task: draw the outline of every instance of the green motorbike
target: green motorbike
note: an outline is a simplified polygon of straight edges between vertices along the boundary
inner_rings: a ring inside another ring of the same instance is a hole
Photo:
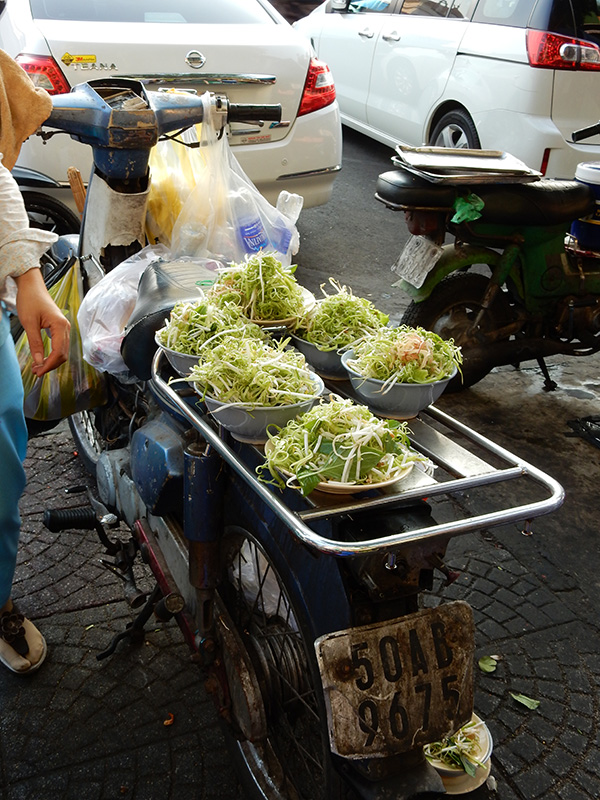
[[[412,298],[401,323],[435,331],[444,338],[451,338],[462,347],[464,360],[462,372],[450,387],[451,392],[474,385],[497,366],[536,360],[545,376],[545,389],[554,389],[544,358],[559,354],[584,356],[600,350],[600,220],[594,184],[579,177],[600,177],[600,163],[580,164],[574,181],[543,179],[507,154],[491,151],[471,151],[440,148],[399,148],[393,160],[397,168],[379,175],[375,197],[390,209],[403,211],[411,237],[392,269],[400,276],[396,284]],[[575,141],[600,132],[600,125],[572,134]]]

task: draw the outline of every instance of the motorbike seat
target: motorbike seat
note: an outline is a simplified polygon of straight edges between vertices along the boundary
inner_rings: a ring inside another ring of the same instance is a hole
[[[121,347],[121,354],[125,363],[131,372],[143,380],[149,380],[151,376],[151,363],[157,348],[155,337],[156,332],[165,325],[171,311],[177,302],[192,302],[199,299],[200,295],[199,283],[208,278],[215,279],[218,262],[209,260],[202,263],[195,261],[175,261],[165,262],[159,260],[148,265],[140,279],[135,307],[127,323]]]
[[[590,215],[595,210],[595,199],[590,187],[577,181],[555,180],[540,180],[529,183],[501,184],[436,184],[405,170],[400,169],[386,172],[378,176],[375,198],[394,210],[406,210],[423,209],[450,212],[457,197],[473,193],[485,201],[479,222],[517,227],[528,226],[542,226],[547,227],[565,223]]]

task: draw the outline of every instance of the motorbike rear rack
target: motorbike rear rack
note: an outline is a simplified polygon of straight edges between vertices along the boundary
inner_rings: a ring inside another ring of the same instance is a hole
[[[161,360],[166,365],[166,360],[159,348],[152,363],[152,386],[164,403],[174,408],[200,433],[202,437],[288,527],[293,534],[306,545],[320,552],[339,557],[347,557],[378,553],[385,554],[398,547],[432,538],[451,537],[510,523],[526,522],[557,509],[564,500],[564,489],[555,479],[496,444],[432,405],[409,423],[410,437],[413,447],[429,457],[436,466],[435,478],[414,468],[405,479],[390,487],[369,492],[369,498],[313,492],[306,500],[306,509],[294,512],[278,496],[280,490],[259,481],[255,473],[228,444],[225,433],[216,429],[208,418],[190,405],[160,373]],[[448,520],[426,527],[362,541],[337,541],[318,534],[307,523],[327,518],[437,498],[449,498],[484,487],[490,491],[496,485],[501,490],[485,503],[495,509],[477,515]],[[514,481],[527,482],[524,495],[529,496],[533,485],[544,493],[545,497],[514,503],[519,494]],[[350,384],[336,382],[335,393],[352,397]],[[508,493],[504,485],[512,481]]]

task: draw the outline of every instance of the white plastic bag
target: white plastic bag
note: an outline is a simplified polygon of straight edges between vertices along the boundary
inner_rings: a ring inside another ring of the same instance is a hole
[[[149,264],[160,258],[170,259],[170,251],[162,244],[146,247],[120,264],[101,278],[83,298],[77,317],[81,335],[84,360],[98,370],[117,375],[128,373],[128,369],[121,356],[120,350],[124,329],[136,303],[138,286],[141,275]]]
[[[244,172],[231,150],[226,136],[216,129],[211,111],[210,93],[203,95],[204,118],[201,128],[199,153],[203,168],[196,171],[197,183],[185,201],[172,230],[171,247],[174,257],[213,258],[226,262],[242,262],[245,256],[259,251],[274,252],[283,265],[289,265],[299,246],[299,236],[295,224],[303,202],[302,197],[285,192],[277,209],[263,197]]]

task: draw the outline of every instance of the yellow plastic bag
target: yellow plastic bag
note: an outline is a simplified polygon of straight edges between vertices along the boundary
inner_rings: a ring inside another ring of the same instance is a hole
[[[105,374],[97,371],[83,359],[81,338],[77,321],[77,313],[81,302],[82,294],[80,283],[79,262],[75,263],[49,290],[55,302],[65,315],[71,324],[69,357],[66,362],[56,369],[40,377],[35,376],[31,370],[32,358],[26,334],[22,331],[15,344],[23,382],[25,397],[24,408],[26,417],[37,421],[62,419],[74,413],[100,406],[107,401]],[[41,332],[46,356],[50,352],[51,343],[47,333]]]
[[[194,128],[183,132],[180,136],[158,142],[151,152],[149,164],[151,179],[146,218],[146,232],[148,239],[152,244],[161,243],[170,248],[172,230],[186,200],[205,170],[205,159],[203,153],[198,146],[193,148],[179,142],[198,145],[202,128],[201,123]]]

